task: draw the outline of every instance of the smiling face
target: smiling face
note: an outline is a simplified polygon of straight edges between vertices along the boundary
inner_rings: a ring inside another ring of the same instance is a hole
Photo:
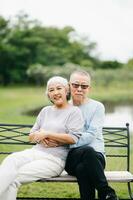
[[[76,73],[72,75],[70,79],[70,88],[71,94],[73,101],[74,105],[80,105],[84,103],[86,103],[84,102],[88,99],[87,96],[90,91],[91,87],[90,86],[90,81],[88,77],[89,76],[86,76],[82,74],[81,74]]]
[[[56,107],[61,108],[65,108],[68,103],[67,102],[67,92],[68,92],[66,87],[60,83],[51,83],[50,85],[49,83],[48,90],[48,96],[51,101]]]

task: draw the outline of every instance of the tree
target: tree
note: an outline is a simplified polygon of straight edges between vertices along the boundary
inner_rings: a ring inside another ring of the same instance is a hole
[[[126,67],[132,70],[133,70],[133,58],[131,59],[129,59],[126,65]]]
[[[116,61],[105,61],[101,62],[100,68],[105,69],[115,69],[120,68],[124,65],[123,64],[115,60]]]
[[[12,82],[25,82],[26,80],[26,70],[29,65],[33,62],[36,56],[36,47],[38,43],[39,41],[40,43],[40,38],[36,38],[33,33],[32,28],[33,24],[36,25],[36,22],[32,22],[28,20],[26,15],[25,15],[20,17],[19,16],[18,21],[16,21],[14,25],[11,21],[7,21],[3,18],[1,16],[0,21],[0,68],[1,76],[0,80],[2,84],[6,85]]]
[[[0,82],[5,85],[10,83],[14,83],[21,82],[23,83],[27,81],[27,76],[26,72],[29,66],[39,63],[44,66],[52,66],[56,65],[64,67],[66,63],[72,63],[79,64],[83,63],[91,65],[92,62],[92,66],[96,59],[91,56],[91,50],[95,48],[95,44],[86,39],[79,36],[78,40],[72,37],[71,33],[76,33],[74,29],[68,26],[61,29],[54,27],[43,27],[39,21],[29,19],[28,15],[24,14],[25,13],[21,13],[16,16],[15,20],[12,19],[8,21],[1,17],[0,24],[0,43],[1,41],[0,50],[0,67],[1,73]]]
[[[1,82],[5,84],[6,84],[7,80],[11,79],[10,78],[8,75],[8,70],[9,72],[8,65],[8,60],[7,62],[8,56],[8,50],[9,46],[7,44],[7,36],[10,30],[9,25],[9,21],[4,19],[1,15],[0,17],[0,82]]]

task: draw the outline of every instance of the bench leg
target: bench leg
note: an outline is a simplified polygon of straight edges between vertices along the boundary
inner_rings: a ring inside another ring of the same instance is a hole
[[[128,184],[128,190],[130,197],[131,200],[133,200],[133,193],[131,187],[131,182],[126,183]]]

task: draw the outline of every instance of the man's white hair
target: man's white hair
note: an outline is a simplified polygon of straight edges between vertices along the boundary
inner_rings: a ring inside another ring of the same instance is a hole
[[[91,77],[89,73],[87,71],[83,70],[76,70],[72,72],[70,76],[70,82],[75,74],[78,75],[86,76],[88,78],[88,82],[90,86],[91,84]]]

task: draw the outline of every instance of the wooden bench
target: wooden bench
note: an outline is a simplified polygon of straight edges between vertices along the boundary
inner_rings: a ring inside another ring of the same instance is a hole
[[[105,127],[103,128],[103,132],[105,144],[105,146],[107,161],[106,160],[107,165],[105,173],[106,177],[109,182],[113,182],[126,183],[128,187],[128,190],[130,199],[133,199],[133,193],[131,189],[131,182],[133,182],[133,175],[130,171],[130,139],[129,128],[129,124],[125,124],[127,125],[124,127]],[[9,154],[15,151],[18,151],[23,149],[27,146],[31,145],[28,141],[27,137],[29,133],[29,131],[32,126],[32,125],[10,124],[0,124],[0,156],[5,156],[3,155]],[[75,177],[68,175],[65,171],[60,175],[62,176],[52,178],[44,179],[40,180],[40,182],[77,182],[76,177]],[[12,150],[7,151],[5,145],[8,145],[8,150],[9,148]],[[21,199],[34,199],[32,198],[18,198]],[[41,199],[39,198],[34,198],[37,199]],[[43,199],[47,199],[45,198],[40,198]],[[111,162],[111,167],[110,165]]]

